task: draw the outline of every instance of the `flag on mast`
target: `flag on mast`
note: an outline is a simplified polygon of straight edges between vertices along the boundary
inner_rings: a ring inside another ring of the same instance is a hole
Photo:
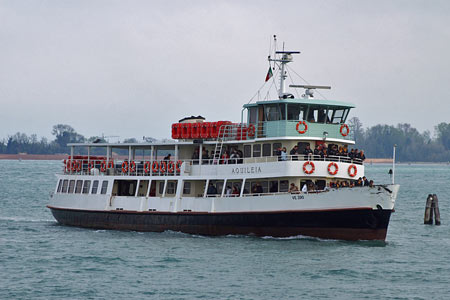
[[[273,76],[272,69],[269,65],[269,69],[265,79],[265,83],[266,82]]]

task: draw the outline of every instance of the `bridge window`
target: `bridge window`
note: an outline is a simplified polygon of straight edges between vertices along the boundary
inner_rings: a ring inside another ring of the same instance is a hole
[[[257,123],[257,107],[251,107],[249,110],[249,123],[253,123],[253,124]]]
[[[264,111],[265,121],[272,121],[285,120],[285,105],[284,103],[282,104],[274,104],[264,105]]]
[[[296,120],[296,121],[305,119],[305,114],[306,108],[307,107],[296,104],[288,104],[287,119],[290,120]]]

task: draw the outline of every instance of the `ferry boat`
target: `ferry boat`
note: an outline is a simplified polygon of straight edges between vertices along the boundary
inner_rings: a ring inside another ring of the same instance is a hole
[[[385,240],[389,223],[399,188],[396,183],[365,186],[337,187],[336,182],[352,182],[365,175],[363,160],[344,156],[304,154],[304,149],[341,147],[346,150],[353,145],[352,135],[346,121],[354,104],[314,98],[314,90],[329,87],[308,85],[290,85],[291,88],[302,88],[306,91],[302,97],[295,97],[286,90],[287,65],[299,51],[275,51],[269,61],[280,72],[270,80],[279,82],[276,100],[262,99],[243,105],[240,122],[222,121],[207,122],[202,116],[187,117],[172,125],[172,139],[161,142],[125,143],[92,143],[70,144],[70,154],[64,162],[62,170],[57,176],[57,184],[47,206],[60,224],[90,228],[161,232],[169,230],[202,235],[248,235],[282,237],[301,235],[326,239],[359,240]],[[270,68],[268,78],[273,73]]]

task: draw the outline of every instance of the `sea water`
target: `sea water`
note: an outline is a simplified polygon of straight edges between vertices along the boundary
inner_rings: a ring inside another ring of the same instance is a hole
[[[55,173],[62,169],[61,161],[4,161],[0,163],[0,299],[269,299],[450,299],[450,222],[449,191],[450,165],[397,165],[396,180],[401,186],[396,205],[396,210],[391,219],[386,242],[361,241],[357,242],[323,240],[298,236],[289,238],[263,238],[242,236],[206,237],[173,232],[155,233],[142,233],[130,231],[96,230],[62,226],[56,223],[46,205],[56,183]],[[422,225],[426,198],[429,193],[435,193],[439,196],[442,226]],[[366,176],[378,183],[388,183],[390,165],[366,165]]]

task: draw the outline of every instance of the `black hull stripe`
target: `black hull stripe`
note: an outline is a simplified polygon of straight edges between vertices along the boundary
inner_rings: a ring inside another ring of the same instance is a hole
[[[57,221],[64,225],[91,228],[160,232],[168,230],[177,231],[193,234],[208,235],[225,235],[232,234],[283,237],[300,235],[331,239],[356,240],[385,240],[390,217],[391,210],[354,209],[326,211],[279,212],[239,213],[204,213],[200,214],[192,213],[178,213],[148,212],[148,213],[124,211],[86,211],[49,207]]]

